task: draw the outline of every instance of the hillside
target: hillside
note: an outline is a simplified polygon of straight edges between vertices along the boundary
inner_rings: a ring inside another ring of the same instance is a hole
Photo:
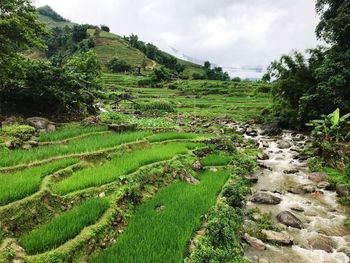
[[[88,29],[88,35],[94,38],[96,46],[93,48],[103,66],[104,70],[108,71],[105,66],[110,59],[114,57],[124,60],[133,67],[141,67],[144,62],[147,64],[146,69],[152,69],[157,66],[156,62],[148,58],[140,51],[130,46],[131,45],[120,36],[113,33],[102,31],[96,37],[94,29]],[[59,27],[62,28],[66,26],[72,27],[77,24],[62,17],[56,12],[46,5],[45,7],[39,8],[38,16],[39,20],[47,25],[51,29],[55,27]],[[204,72],[201,66],[187,61],[176,58],[179,63],[185,66],[184,75],[187,76],[192,76],[193,73],[203,74]],[[173,56],[165,52],[166,55]],[[44,8],[44,12],[40,11]]]

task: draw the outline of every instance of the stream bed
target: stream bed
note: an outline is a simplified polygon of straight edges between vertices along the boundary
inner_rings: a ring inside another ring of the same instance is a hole
[[[263,213],[270,213],[274,224],[283,230],[282,235],[271,232],[267,233],[270,238],[270,242],[262,242],[248,235],[248,244],[244,247],[245,255],[251,262],[266,263],[334,263],[350,263],[350,233],[344,225],[345,221],[350,215],[350,209],[337,203],[337,194],[333,191],[328,190],[329,184],[326,179],[326,175],[321,173],[310,173],[307,164],[307,160],[299,157],[299,153],[303,148],[307,139],[304,135],[285,131],[279,136],[273,137],[261,135],[261,130],[253,137],[246,135],[246,138],[254,139],[258,143],[264,154],[258,164],[263,168],[258,173],[258,181],[251,186],[252,195],[247,204],[247,209],[258,208]]]

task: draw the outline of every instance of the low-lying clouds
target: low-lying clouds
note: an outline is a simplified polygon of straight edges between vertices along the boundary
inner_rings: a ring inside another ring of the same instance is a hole
[[[188,56],[203,60],[208,60],[225,67],[229,67],[238,70],[230,74],[244,77],[258,77],[262,74],[249,68],[264,68],[273,60],[285,53],[289,53],[293,49],[304,49],[314,47],[317,43],[314,31],[318,20],[314,7],[315,1],[311,0],[205,0],[101,0],[97,1],[87,0],[36,0],[36,6],[49,5],[64,17],[78,23],[103,24],[110,26],[112,32],[122,35],[138,34],[141,40],[153,43],[165,51],[172,51],[171,47]]]

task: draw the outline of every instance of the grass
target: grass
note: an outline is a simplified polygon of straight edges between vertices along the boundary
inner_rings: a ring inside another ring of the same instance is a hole
[[[108,200],[102,199],[91,199],[72,209],[59,215],[50,222],[46,224],[42,225],[21,237],[20,244],[25,248],[28,253],[33,254],[43,252],[58,247],[79,234],[84,227],[94,224],[99,219],[109,206]]]
[[[350,219],[347,219],[345,223],[345,225],[349,231],[350,229]]]
[[[131,218],[127,229],[117,241],[117,243],[92,260],[91,262],[133,262],[138,263],[147,262],[177,262],[182,262],[187,245],[194,231],[198,229],[202,223],[201,216],[205,214],[214,204],[217,196],[221,188],[229,176],[228,171],[223,171],[215,173],[206,171],[200,175],[200,184],[193,185],[180,181],[169,186],[159,191],[153,199],[140,206],[135,215]],[[160,206],[164,210],[159,210]]]
[[[1,230],[0,231],[0,243],[4,237],[5,233]]]
[[[176,155],[186,153],[188,150],[200,145],[195,143],[177,142],[172,142],[164,144],[153,145],[148,148],[125,153],[116,157],[110,161],[91,169],[78,171],[71,176],[57,183],[53,188],[54,192],[63,195],[75,191],[91,187],[98,186],[112,182],[118,179],[119,176],[128,174],[133,172],[145,165],[170,159]]]
[[[176,132],[168,132],[164,133],[156,134],[148,138],[149,142],[154,143],[152,142],[157,142],[169,140],[175,140],[180,139],[189,140],[193,140],[203,138],[207,138],[210,136],[208,135],[201,135],[192,133]]]
[[[11,151],[10,155],[8,150],[0,150],[0,167],[4,167],[33,162],[53,157],[58,156],[73,154],[78,154],[87,153],[99,150],[106,148],[117,146],[122,144],[139,140],[151,135],[151,132],[130,132],[126,133],[120,134],[115,133],[107,134],[94,135],[80,140],[70,142],[66,144],[52,145],[44,146],[36,148],[29,150],[20,149]]]
[[[59,141],[86,134],[105,131],[108,129],[105,127],[100,126],[98,127],[82,127],[79,125],[74,124],[76,125],[72,125],[66,126],[53,132],[45,133],[41,134],[39,138],[38,139],[39,142],[44,142]]]
[[[350,190],[350,182],[344,171],[342,171],[329,167],[324,167],[323,169],[328,175],[328,179],[331,183],[335,185],[339,184],[343,184],[347,185]]]
[[[32,168],[27,169],[19,172],[13,173],[6,173],[0,174],[0,205],[4,205],[9,203],[23,198],[38,191],[42,180],[45,176],[49,175],[59,170],[74,164],[79,161],[76,159],[67,159],[59,161],[50,163],[40,166]]]
[[[224,166],[228,164],[232,159],[233,158],[220,152],[213,152],[213,153],[206,156],[201,160],[202,165],[205,166]]]

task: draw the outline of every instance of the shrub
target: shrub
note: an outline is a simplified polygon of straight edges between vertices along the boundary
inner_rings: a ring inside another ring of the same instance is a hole
[[[106,32],[110,32],[110,28],[109,27],[105,25],[101,25],[101,30]]]
[[[117,73],[118,72],[127,72],[132,70],[132,66],[125,61],[114,57],[107,63],[107,67],[113,72]]]
[[[226,202],[232,207],[243,207],[243,206],[245,202],[246,195],[249,193],[248,188],[243,180],[241,179],[235,178],[237,179],[233,181],[228,184],[223,188],[222,195],[226,198]]]

